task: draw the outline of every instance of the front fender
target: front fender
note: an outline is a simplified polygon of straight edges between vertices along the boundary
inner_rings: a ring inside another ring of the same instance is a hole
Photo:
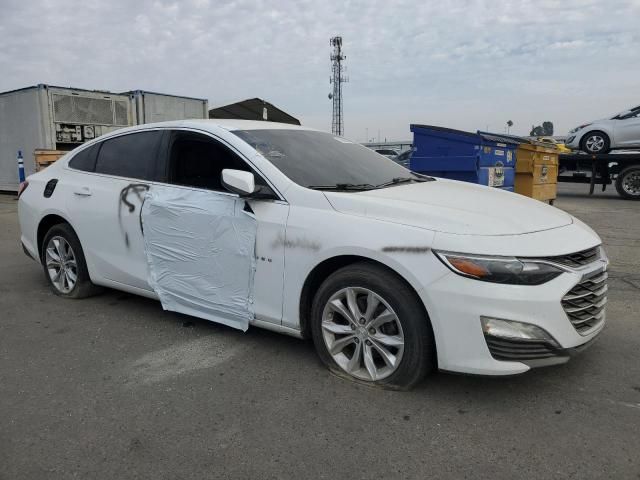
[[[355,256],[376,261],[394,271],[408,282],[419,294],[428,285],[447,272],[431,251],[435,232],[425,229],[340,213],[329,210],[320,210],[302,207],[292,207],[287,225],[285,247],[285,277],[283,301],[283,325],[293,328],[300,328],[299,312],[303,286],[308,277],[315,267],[329,259],[342,256]]]

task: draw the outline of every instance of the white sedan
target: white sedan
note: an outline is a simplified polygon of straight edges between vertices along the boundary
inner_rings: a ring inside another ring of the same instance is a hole
[[[433,369],[487,375],[521,374],[533,367],[564,362],[600,334],[605,322],[607,262],[599,237],[589,227],[567,213],[529,198],[487,187],[427,177],[408,170],[361,145],[327,133],[286,124],[217,120],[196,120],[151,124],[123,129],[80,146],[43,171],[30,176],[20,189],[19,215],[24,251],[42,265],[54,294],[81,299],[106,286],[160,300],[164,308],[246,330],[251,325],[301,337],[312,337],[321,360],[333,371],[355,380],[392,388],[411,388]]]

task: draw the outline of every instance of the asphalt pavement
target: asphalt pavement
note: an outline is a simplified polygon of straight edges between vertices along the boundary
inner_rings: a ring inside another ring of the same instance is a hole
[[[393,392],[357,385],[331,375],[318,361],[311,343],[251,327],[247,333],[162,310],[160,303],[113,290],[82,301],[61,299],[50,293],[40,266],[22,254],[14,196],[0,195],[0,479],[78,479],[332,478],[433,478],[640,479],[640,202],[624,201],[611,191],[588,197],[586,185],[563,185],[556,205],[590,224],[603,239],[611,260],[608,323],[597,343],[567,364],[506,378],[489,378],[437,373],[410,392]]]

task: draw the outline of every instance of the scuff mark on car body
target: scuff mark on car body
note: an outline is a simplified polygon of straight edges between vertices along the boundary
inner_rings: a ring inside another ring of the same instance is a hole
[[[299,248],[302,249],[306,249],[316,251],[320,250],[321,246],[319,242],[304,237],[298,238],[285,238],[285,235],[279,234],[272,244],[272,247],[275,248],[282,247],[295,249]]]
[[[431,247],[417,246],[388,246],[382,248],[382,251],[386,253],[413,253],[411,254],[425,253],[429,251]]]
[[[139,183],[137,184],[130,184],[123,188],[119,194],[118,213],[118,219],[120,227],[124,234],[125,245],[129,248],[130,244],[129,237],[122,224],[122,211],[123,205],[127,208],[130,214],[135,212],[136,205],[130,201],[128,197],[133,192],[140,203],[139,223],[141,232],[143,232],[143,227],[141,215],[142,209],[142,204],[144,203],[145,195],[151,187],[148,185]]]

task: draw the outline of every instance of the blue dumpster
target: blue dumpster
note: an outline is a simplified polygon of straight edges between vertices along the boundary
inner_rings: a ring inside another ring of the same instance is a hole
[[[414,135],[414,151],[410,160],[410,170],[438,177],[447,178],[496,187],[513,192],[515,177],[515,152],[518,144],[515,140],[485,133],[474,133],[435,126],[411,124],[410,129]]]

